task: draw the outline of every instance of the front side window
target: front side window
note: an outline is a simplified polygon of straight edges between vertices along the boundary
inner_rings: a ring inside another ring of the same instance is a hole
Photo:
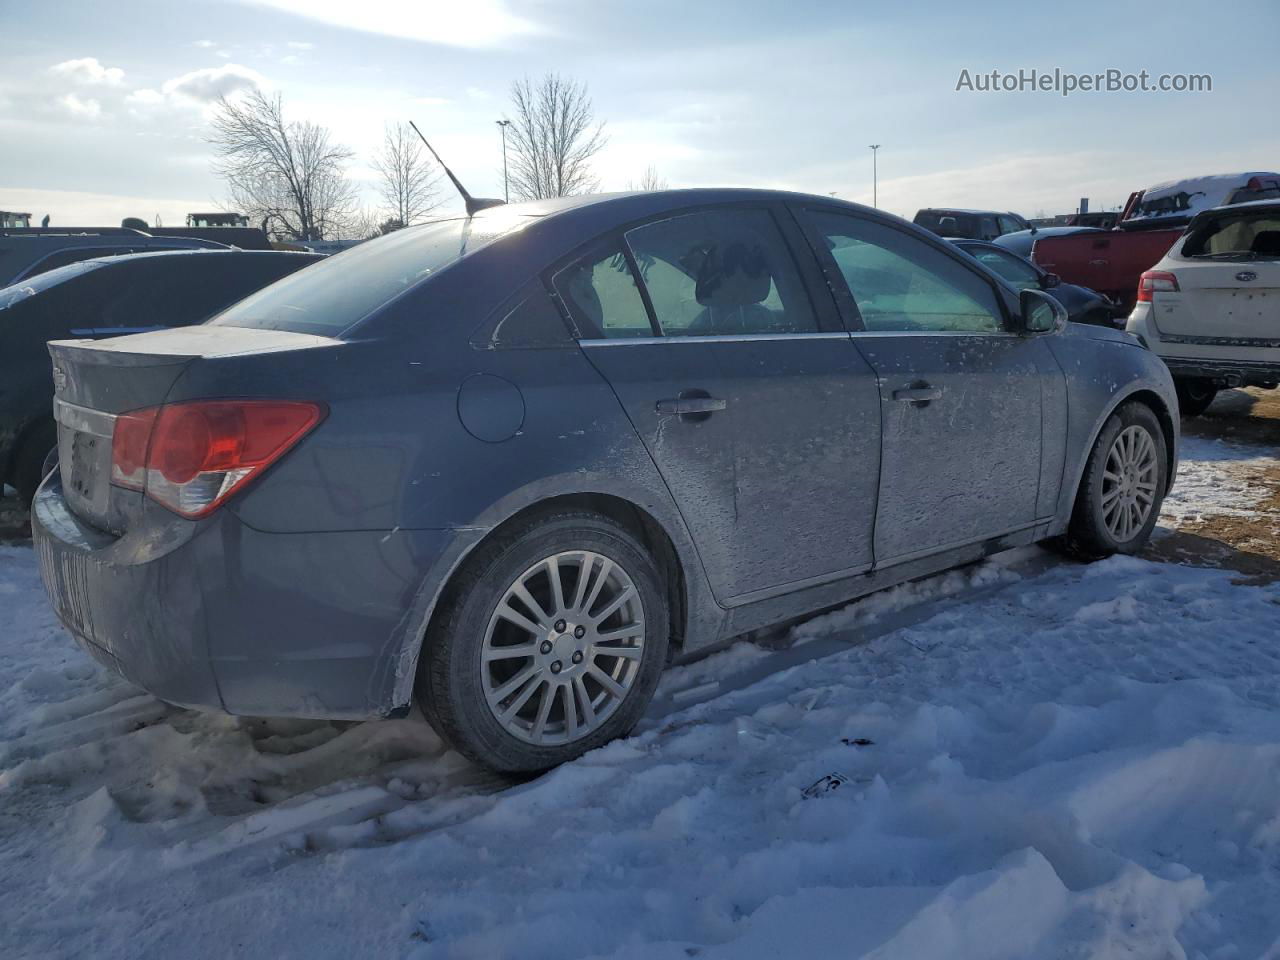
[[[603,339],[646,337],[654,334],[648,314],[626,258],[617,244],[608,244],[593,251],[555,275],[553,283],[584,339]]]
[[[966,251],[1003,279],[1019,290],[1026,289],[1038,289],[1040,285],[1039,277],[1034,267],[1010,254],[984,247],[965,247]]]
[[[1007,216],[999,216],[998,219],[1000,235],[1018,231],[1023,228],[1014,218]]]
[[[842,214],[811,211],[808,216],[827,246],[856,303],[865,328],[870,331],[993,333],[1003,330],[1002,313],[993,286],[959,262],[914,237],[886,225]]]
[[[796,263],[769,211],[729,208],[696,212],[640,226],[625,233],[651,302],[657,324],[664,336],[707,336],[760,335],[812,332],[819,327]]]

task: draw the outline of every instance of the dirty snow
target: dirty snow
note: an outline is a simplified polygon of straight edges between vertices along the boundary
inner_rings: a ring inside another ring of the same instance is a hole
[[[1181,440],[1179,465],[1175,486],[1162,505],[1162,518],[1177,524],[1201,520],[1212,514],[1247,516],[1258,503],[1269,495],[1269,490],[1249,480],[1249,475],[1276,463],[1274,452],[1261,447],[1240,445],[1217,439],[1183,435]]]
[[[169,708],[102,671],[73,645],[47,611],[29,546],[0,547],[0,956],[11,957],[121,957],[732,958],[819,956],[892,958],[1183,957],[1280,957],[1280,584],[1239,586],[1231,573],[1120,558],[1080,567],[1031,548],[866,599],[797,627],[780,650],[743,644],[670,673],[638,734],[528,783],[486,776],[445,749],[419,718],[366,724],[236,719]],[[1189,440],[1182,482],[1192,484],[1203,464],[1202,494],[1227,497],[1231,468],[1254,451]],[[1234,491],[1228,508],[1247,509],[1247,492]]]

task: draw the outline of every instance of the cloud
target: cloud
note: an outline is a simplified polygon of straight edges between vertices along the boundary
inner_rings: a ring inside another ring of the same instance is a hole
[[[472,0],[465,4],[441,0],[423,0],[411,5],[398,0],[362,0],[354,3],[349,0],[248,0],[252,3],[350,30],[387,35],[428,43],[467,48],[503,47],[516,37],[545,33],[544,28],[509,11],[504,0]]]
[[[213,41],[206,39],[202,40],[193,41],[193,45],[205,49],[213,48],[217,44]]]
[[[204,103],[210,103],[224,96],[263,85],[265,79],[253,69],[237,64],[228,64],[223,66],[199,69],[166,81],[162,87],[163,94],[169,97],[177,96]]]
[[[314,48],[314,44],[309,42],[292,41],[288,41],[287,46],[292,49],[304,51],[310,50]]]
[[[61,97],[57,101],[61,106],[75,117],[83,119],[97,119],[102,113],[100,101],[91,98],[83,99],[73,93],[69,93]]]
[[[157,105],[164,102],[164,95],[155,89],[143,88],[132,92],[125,98],[127,103],[132,106],[141,106],[145,107]]]
[[[49,71],[55,74],[69,77],[79,83],[90,85],[118,86],[123,82],[125,74],[122,68],[106,67],[96,58],[88,57],[64,61],[51,67]]]

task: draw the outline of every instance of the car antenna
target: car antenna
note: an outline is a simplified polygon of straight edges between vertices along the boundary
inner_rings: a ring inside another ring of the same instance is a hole
[[[444,163],[411,119],[409,123],[448,177],[463,199],[466,212],[469,217],[482,210],[497,206],[504,205],[504,201],[499,199],[479,198],[472,197],[449,168]]]

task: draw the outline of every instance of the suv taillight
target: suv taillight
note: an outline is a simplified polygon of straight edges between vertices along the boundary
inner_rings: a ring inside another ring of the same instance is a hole
[[[186,518],[199,518],[207,515],[291,448],[323,419],[324,407],[310,402],[267,400],[203,400],[164,405],[118,415],[113,433],[111,483],[125,488],[145,491],[147,496]]]
[[[1141,274],[1138,286],[1137,297],[1137,302],[1152,302],[1154,292],[1178,292],[1179,288],[1176,276],[1172,272],[1149,270]]]

